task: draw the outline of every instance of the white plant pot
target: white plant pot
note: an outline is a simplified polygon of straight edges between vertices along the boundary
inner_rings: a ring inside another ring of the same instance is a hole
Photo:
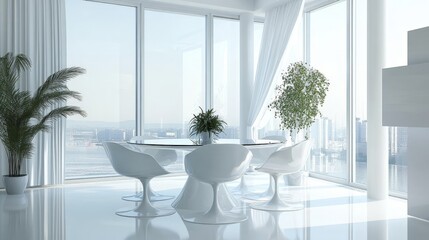
[[[4,174],[3,179],[4,183],[7,194],[12,195],[23,194],[24,191],[27,185],[28,179],[28,175],[13,176],[5,175]]]
[[[210,132],[203,132],[200,134],[201,140],[201,144],[203,145],[212,144],[213,142],[212,134],[211,136],[209,133]]]

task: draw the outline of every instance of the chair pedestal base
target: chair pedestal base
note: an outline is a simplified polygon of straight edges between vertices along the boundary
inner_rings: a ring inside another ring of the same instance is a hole
[[[229,213],[230,212],[226,213],[222,211],[219,205],[218,198],[218,192],[220,183],[212,183],[213,193],[213,200],[212,205],[209,211],[203,214],[197,213],[192,215],[188,217],[183,215],[183,220],[189,222],[201,224],[211,224],[215,225],[222,224],[228,224],[241,222],[247,220],[247,218],[245,215]]]
[[[305,207],[301,204],[291,204],[287,203],[282,200],[269,200],[271,201],[267,202],[261,204],[251,205],[251,208],[258,210],[269,211],[295,211],[303,209]]]
[[[174,196],[168,195],[163,195],[156,192],[152,192],[150,193],[149,194],[149,198],[151,202],[162,201],[170,200],[174,198]],[[125,196],[121,198],[126,201],[137,202],[141,202],[143,199],[143,192],[141,192],[135,195]]]
[[[235,214],[222,213],[216,215],[207,213],[207,214],[197,216],[193,217],[187,217],[183,218],[184,221],[193,223],[204,224],[216,225],[227,224],[237,223],[242,222],[247,220],[247,218],[245,215]]]
[[[162,195],[154,191],[153,190],[150,184],[148,184],[148,192],[149,200],[152,202],[158,201],[162,201],[169,200],[174,198],[174,196],[166,195]],[[136,202],[140,202],[143,200],[143,196],[144,192],[142,191],[142,192],[132,195],[122,197],[123,200],[128,201]]]
[[[243,195],[249,193],[249,187],[245,178],[245,175],[244,175],[241,177],[240,184],[234,188],[230,190],[231,193],[235,195]]]
[[[125,217],[139,218],[150,217],[155,217],[166,216],[174,214],[176,211],[173,209],[165,209],[157,208],[153,207],[149,202],[142,201],[138,207],[131,209],[122,209],[116,212],[117,215]]]
[[[274,192],[274,181],[270,176],[270,182],[269,186],[267,190],[261,193],[253,193],[245,194],[243,197],[246,199],[258,201],[266,201],[270,200],[273,196]]]
[[[174,214],[176,211],[173,209],[169,209],[155,208],[151,203],[149,200],[149,194],[150,190],[149,187],[149,183],[150,179],[144,178],[142,178],[138,180],[140,180],[143,186],[143,197],[138,207],[128,210],[119,210],[119,211],[115,213],[120,216],[127,217],[137,218],[154,217],[166,216]]]
[[[274,182],[274,192],[273,196],[270,201],[260,204],[251,205],[251,208],[258,210],[271,211],[293,211],[300,210],[304,208],[302,204],[290,204],[285,202],[281,199],[279,195],[278,184],[278,179],[281,175],[273,174],[272,173],[272,178]]]

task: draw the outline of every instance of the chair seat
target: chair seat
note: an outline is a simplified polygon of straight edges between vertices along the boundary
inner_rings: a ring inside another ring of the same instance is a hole
[[[135,151],[115,142],[104,142],[103,145],[114,170],[122,175],[139,179],[143,187],[143,194],[139,206],[126,210],[119,210],[116,214],[120,216],[137,218],[146,217],[155,217],[171,215],[175,213],[175,209],[159,209],[153,206],[150,199],[151,191],[149,185],[150,180],[154,177],[164,175],[169,173],[158,163],[154,157],[144,153]]]

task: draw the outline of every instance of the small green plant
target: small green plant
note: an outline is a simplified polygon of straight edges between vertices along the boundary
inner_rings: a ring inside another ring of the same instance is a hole
[[[52,121],[61,117],[66,117],[75,114],[86,116],[86,113],[78,107],[72,106],[65,106],[66,100],[70,98],[81,99],[80,93],[69,90],[66,84],[68,80],[84,73],[84,69],[80,68],[67,68],[59,71],[49,76],[45,82],[37,89],[33,95],[28,91],[20,91],[16,86],[23,72],[30,69],[31,65],[30,61],[25,55],[21,54],[16,55],[8,53],[0,58],[0,139],[3,143],[7,154],[9,169],[9,176],[17,176],[21,175],[21,168],[23,160],[31,156],[33,148],[32,139],[41,131],[48,131]]]
[[[215,113],[214,109],[209,109],[205,111],[200,107],[199,107],[201,111],[198,115],[193,114],[193,118],[190,121],[189,135],[194,136],[200,134],[204,132],[206,132],[209,134],[210,138],[212,134],[216,136],[224,131],[225,125],[227,125],[225,121],[224,121],[217,115],[215,115]]]
[[[308,129],[314,122],[316,117],[321,114],[320,109],[323,106],[329,86],[329,82],[325,76],[317,70],[314,69],[307,64],[302,62],[298,62],[290,64],[287,71],[282,73],[282,83],[276,87],[277,94],[273,102],[268,105],[269,109],[275,111],[275,117],[281,119],[280,128],[285,130],[288,129],[292,135],[293,130],[299,131],[304,129]]]

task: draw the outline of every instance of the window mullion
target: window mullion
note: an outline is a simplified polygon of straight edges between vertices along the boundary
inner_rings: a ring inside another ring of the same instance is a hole
[[[205,100],[205,105],[206,109],[213,108],[213,41],[213,16],[212,14],[208,14],[207,16],[206,14],[206,84],[205,91],[206,89]]]

